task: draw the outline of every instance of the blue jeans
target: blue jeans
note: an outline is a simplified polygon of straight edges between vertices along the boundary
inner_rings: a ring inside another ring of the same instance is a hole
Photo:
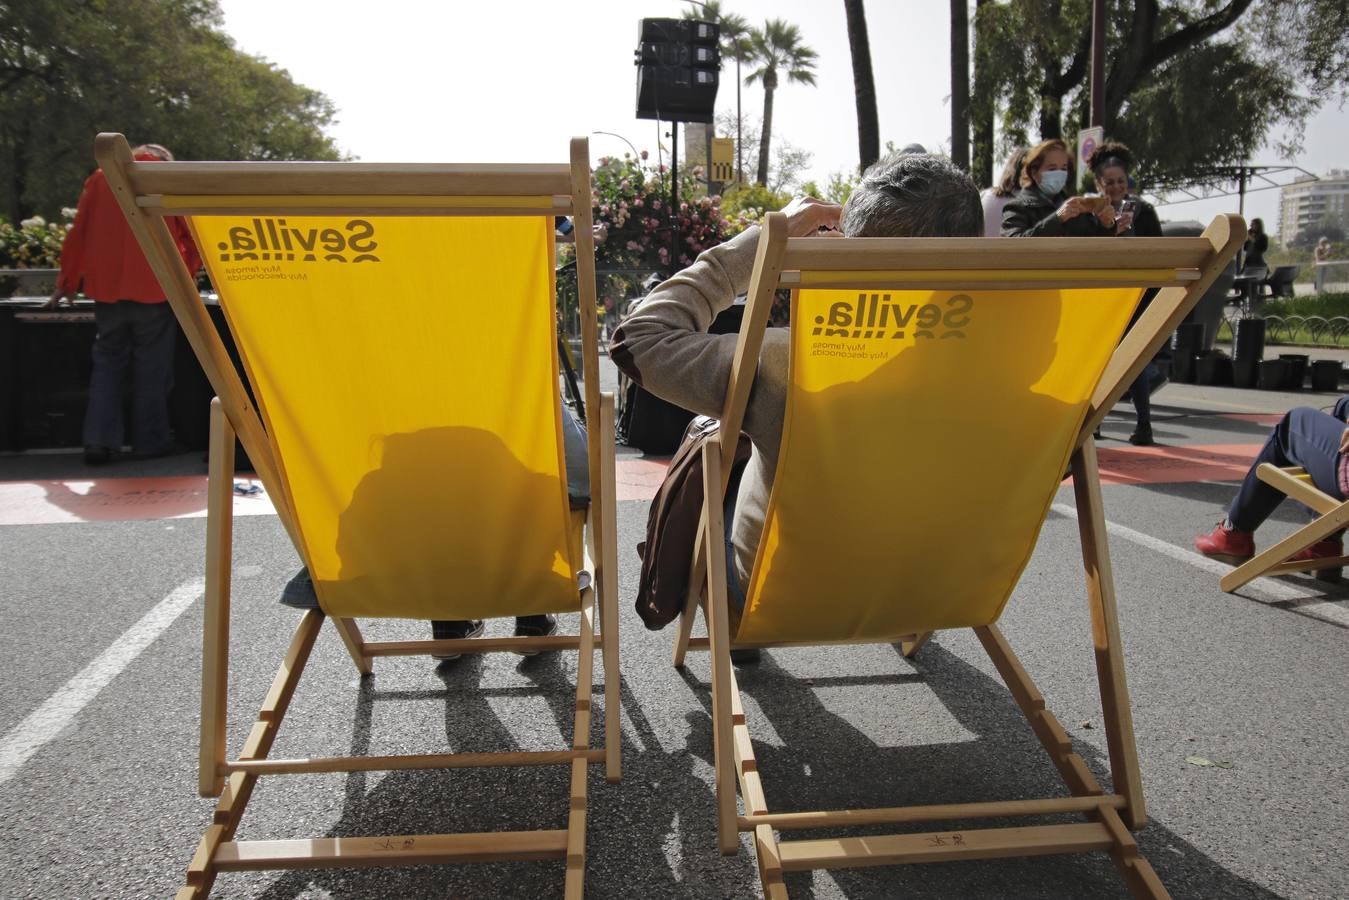
[[[726,562],[726,573],[728,597],[736,612],[743,612],[746,602],[746,595],[737,575],[736,556],[732,538],[732,529],[738,497],[738,490],[743,468],[734,471],[729,482],[723,507]]]
[[[1130,387],[1131,399],[1136,411],[1137,428],[1151,428],[1150,383],[1156,368],[1156,363],[1149,362],[1140,373]]]
[[[1337,402],[1331,415],[1310,407],[1300,407],[1289,411],[1272,431],[1247,474],[1237,495],[1229,508],[1227,517],[1232,528],[1239,531],[1253,531],[1269,517],[1285,496],[1282,492],[1260,480],[1256,473],[1260,463],[1270,463],[1278,467],[1298,466],[1306,470],[1318,489],[1339,500],[1345,499],[1339,488],[1338,473],[1340,458],[1339,445],[1346,427],[1345,419],[1349,412],[1349,394]]]
[[[173,382],[173,363],[176,332],[174,316],[168,303],[145,303],[123,300],[97,303],[95,309],[97,336],[93,347],[89,399],[83,430],[83,445],[120,449],[124,442],[122,387],[128,365],[133,369],[133,404],[132,445],[137,453],[155,453],[167,449],[171,444],[168,398]]]

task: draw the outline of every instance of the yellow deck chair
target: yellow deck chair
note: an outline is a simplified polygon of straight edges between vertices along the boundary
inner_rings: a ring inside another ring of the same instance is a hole
[[[1299,467],[1280,468],[1266,462],[1257,468],[1257,477],[1290,497],[1304,504],[1320,515],[1315,519],[1220,578],[1221,590],[1232,593],[1259,576],[1328,570],[1338,576],[1340,568],[1349,564],[1349,556],[1297,561],[1289,560],[1293,555],[1349,526],[1349,501],[1338,500],[1318,489],[1307,472]]]
[[[610,782],[620,778],[620,750],[612,395],[600,395],[596,378],[585,379],[592,503],[587,514],[569,511],[562,446],[554,294],[554,215],[574,215],[585,372],[597,372],[598,358],[588,142],[572,140],[569,163],[550,165],[382,165],[355,163],[135,163],[121,134],[98,136],[95,154],[213,387],[199,791],[220,798],[178,898],[205,897],[220,871],[558,858],[565,861],[566,897],[582,896],[588,766],[603,763]],[[578,650],[573,743],[557,750],[351,758],[267,759],[284,714],[325,617],[331,620],[361,674],[371,674],[373,658],[449,651]],[[538,765],[570,767],[566,829],[301,840],[235,841],[234,834],[257,779],[263,774]],[[305,613],[238,759],[225,754],[234,436],[241,440],[315,583],[323,612]],[[454,641],[364,641],[355,618],[467,619],[568,611],[580,613],[579,635]],[[164,225],[166,214],[188,217],[258,399],[254,410]],[[602,750],[591,747],[591,688],[594,650],[603,651],[605,738]],[[587,571],[598,588],[577,586]]]
[[[1166,896],[1129,832],[1145,823],[1092,431],[1241,245],[1246,229],[1237,217],[1218,218],[1200,238],[1100,241],[1049,239],[786,239],[781,214],[770,214],[760,239],[745,319],[731,373],[719,441],[704,447],[705,506],[692,583],[673,660],[681,666],[687,649],[710,649],[719,847],[736,853],[739,832],[752,832],[765,896],[784,897],[786,871],[1107,850],[1136,896]],[[911,656],[934,629],[972,627],[1063,778],[1072,796],[872,809],[769,811],[728,651],[741,647],[896,642]],[[1078,755],[995,624],[1027,564],[1055,493],[1071,467],[1114,790],[1107,794]],[[790,378],[782,444],[764,532],[738,620],[727,601],[722,501],[774,290],[792,289]],[[964,830],[856,837],[780,841],[778,831],[1082,813],[1088,822]],[[1145,286],[1163,287],[1129,334],[1120,340]],[[708,638],[689,638],[698,606],[708,621]],[[737,814],[737,780],[745,809]]]

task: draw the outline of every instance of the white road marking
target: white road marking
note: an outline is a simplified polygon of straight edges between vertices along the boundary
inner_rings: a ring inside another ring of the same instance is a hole
[[[204,595],[204,581],[198,578],[179,586],[161,601],[85,668],[70,679],[41,705],[0,739],[0,786],[12,779],[26,761],[70,724],[86,705],[169,627],[190,606]]]
[[[1304,602],[1319,595],[1300,587],[1268,577],[1261,577],[1251,581],[1241,589],[1266,602],[1289,602],[1296,605],[1296,610],[1300,613],[1349,627],[1349,609],[1339,602],[1320,600],[1313,602]],[[1122,525],[1107,520],[1106,525],[1108,533],[1209,573],[1219,578],[1231,570],[1231,566]],[[1057,503],[1052,506],[1053,511],[1073,519],[1077,519],[1077,510],[1071,505]]]

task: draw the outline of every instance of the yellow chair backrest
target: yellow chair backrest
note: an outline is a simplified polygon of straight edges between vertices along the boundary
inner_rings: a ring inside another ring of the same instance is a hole
[[[782,444],[767,519],[735,639],[746,643],[884,640],[935,629],[989,624],[998,618],[1034,548],[1041,523],[1062,480],[1093,393],[1141,295],[1139,287],[1053,290],[801,290],[794,292],[788,397]]]
[[[572,548],[562,446],[555,329],[552,219],[547,216],[249,215],[199,213],[188,216],[247,370],[322,606],[329,615],[453,619],[577,609],[575,571],[582,563]]]

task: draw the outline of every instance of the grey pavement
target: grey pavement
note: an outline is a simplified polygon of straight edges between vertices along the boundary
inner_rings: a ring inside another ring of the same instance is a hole
[[[1196,898],[1349,897],[1349,730],[1343,708],[1349,686],[1348,618],[1315,614],[1318,603],[1349,614],[1349,590],[1301,577],[1282,579],[1283,590],[1223,594],[1212,573],[1159,546],[1181,547],[1220,516],[1234,485],[1203,482],[1105,486],[1134,718],[1150,821],[1138,842],[1174,896]],[[771,809],[949,802],[1062,793],[1057,775],[971,634],[941,633],[910,664],[889,646],[779,650],[739,674]],[[0,784],[0,898],[131,898],[172,896],[214,804],[195,795],[200,603],[193,603],[64,729]],[[669,665],[670,632],[647,632],[631,607],[648,502],[626,501],[619,508],[624,780],[610,786],[592,769],[586,892],[595,898],[757,897],[757,875],[748,841],[733,858],[716,853],[707,660],[695,654],[684,674]],[[0,742],[174,589],[201,577],[205,519],[0,526],[0,655],[9,677],[0,698]],[[558,747],[570,733],[574,655],[469,658],[438,668],[425,659],[379,660],[374,678],[360,680],[335,633],[325,626],[273,753],[288,756]],[[528,769],[272,777],[256,792],[239,833],[242,839],[561,827],[566,819],[566,771]],[[1063,489],[1001,625],[1093,772],[1109,783],[1089,624],[1070,488]],[[1109,860],[1100,854],[791,875],[792,896],[822,898],[1042,898],[1127,896]],[[275,601],[298,561],[274,517],[236,519],[229,747],[237,753],[298,616]],[[562,865],[537,863],[221,875],[212,896],[222,898],[561,897]],[[1329,406],[1335,397],[1168,385],[1156,396],[1158,436],[1171,445],[1259,443],[1268,427],[1227,413],[1280,413],[1293,405]],[[0,481],[88,476],[75,456],[0,457]],[[101,476],[203,472],[199,456],[187,455]],[[1104,449],[1125,448],[1133,413],[1125,403],[1106,422]],[[422,637],[424,622],[381,622],[367,629],[376,637]],[[1298,511],[1284,507],[1260,534],[1262,544],[1297,526]],[[1195,766],[1190,756],[1231,763],[1231,768]]]

